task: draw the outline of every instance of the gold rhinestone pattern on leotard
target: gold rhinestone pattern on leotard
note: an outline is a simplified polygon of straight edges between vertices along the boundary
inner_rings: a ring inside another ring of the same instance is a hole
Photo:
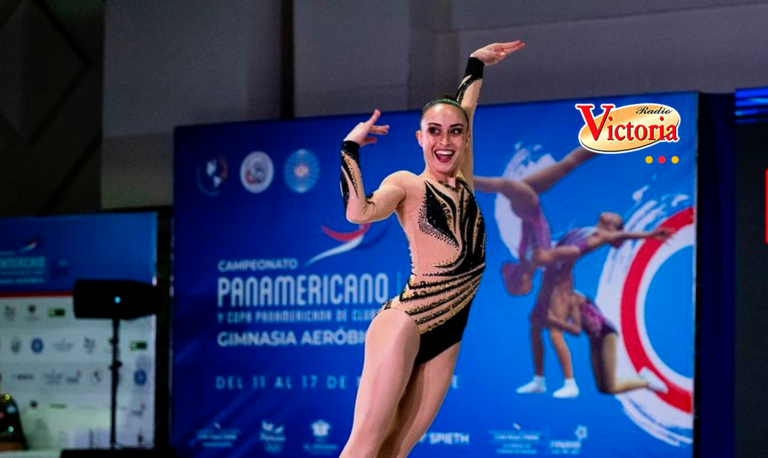
[[[434,183],[429,180],[424,180],[424,194],[415,212],[404,212],[417,217],[415,222],[406,217],[403,223],[411,251],[412,261],[412,274],[402,293],[397,297],[385,304],[383,308],[398,308],[412,316],[423,334],[437,329],[470,305],[477,291],[485,265],[485,233],[484,222],[469,186],[459,178],[455,188],[442,183]],[[413,259],[419,259],[418,265]]]

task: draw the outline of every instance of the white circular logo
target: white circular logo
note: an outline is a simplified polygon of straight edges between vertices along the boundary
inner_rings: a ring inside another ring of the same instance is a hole
[[[243,160],[240,171],[241,181],[246,190],[252,193],[258,193],[262,192],[268,188],[273,180],[274,172],[273,162],[267,154],[263,152],[257,151],[250,154]]]

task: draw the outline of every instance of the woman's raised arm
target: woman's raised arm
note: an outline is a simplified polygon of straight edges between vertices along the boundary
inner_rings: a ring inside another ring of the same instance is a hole
[[[402,172],[395,173],[386,178],[379,189],[366,198],[359,159],[359,149],[366,145],[377,142],[377,138],[370,134],[387,135],[389,128],[388,124],[384,126],[374,125],[381,113],[376,109],[368,121],[359,123],[347,136],[342,144],[341,167],[341,189],[347,218],[350,222],[358,224],[382,220],[390,216],[405,197],[405,192],[402,182]]]
[[[477,50],[472,53],[468,61],[465,73],[456,95],[457,100],[467,113],[470,125],[468,126],[469,142],[460,170],[465,180],[474,189],[472,137],[473,125],[473,119],[479,98],[483,75],[483,68],[498,63],[511,53],[524,48],[525,44],[518,40],[513,42],[503,43],[493,43]]]

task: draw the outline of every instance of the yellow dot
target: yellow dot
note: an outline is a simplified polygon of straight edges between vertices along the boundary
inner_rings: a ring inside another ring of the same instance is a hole
[[[653,162],[653,158],[651,156],[647,156],[645,159],[646,163],[650,163],[649,164]]]
[[[679,159],[677,156],[673,156],[671,160],[672,160],[673,163],[678,163]]]

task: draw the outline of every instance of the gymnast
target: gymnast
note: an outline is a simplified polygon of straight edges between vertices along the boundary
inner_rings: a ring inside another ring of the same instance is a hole
[[[576,261],[583,256],[604,245],[610,245],[617,248],[626,241],[649,238],[665,240],[673,234],[669,228],[660,227],[648,232],[627,232],[623,230],[623,219],[617,213],[605,212],[600,214],[597,225],[593,227],[570,229],[554,248],[558,253],[558,260],[546,264],[542,282],[535,306],[530,316],[531,344],[534,363],[534,377],[530,382],[518,388],[517,393],[541,393],[547,391],[544,376],[544,354],[542,332],[547,327],[565,378],[564,386],[553,393],[554,398],[576,398],[580,393],[574,378],[570,352],[563,336],[563,330],[577,336],[583,329],[590,339],[593,373],[600,392],[613,394],[643,388],[664,392],[668,388],[648,369],[641,370],[639,378],[622,380],[616,378],[616,347],[618,335],[616,328],[605,318],[595,304],[574,290],[573,269]]]
[[[412,272],[403,291],[384,305],[369,327],[366,338],[363,370],[358,389],[351,434],[341,454],[341,458],[406,457],[427,430],[439,410],[451,381],[470,307],[477,290],[485,265],[485,231],[483,219],[473,196],[472,122],[480,91],[484,67],[495,64],[525,46],[521,41],[488,45],[471,53],[456,99],[440,98],[427,103],[421,113],[420,128],[415,135],[422,149],[425,167],[420,175],[401,170],[388,176],[370,197],[365,194],[359,160],[359,149],[378,140],[372,135],[386,135],[390,127],[375,124],[381,114],[377,109],[366,122],[359,123],[347,136],[342,145],[341,187],[348,221],[355,223],[364,223],[382,220],[395,213],[408,239],[411,256]]]
[[[486,193],[498,193],[504,195],[510,202],[511,209],[521,220],[522,224],[520,241],[518,247],[518,264],[509,262],[502,265],[502,274],[507,291],[513,295],[526,295],[531,291],[533,275],[538,268],[559,259],[561,251],[552,249],[551,233],[549,224],[543,212],[540,201],[540,195],[549,189],[584,162],[596,156],[597,154],[578,146],[560,161],[519,180],[497,178],[475,177],[475,183],[478,191]],[[567,250],[564,255],[568,257]]]

